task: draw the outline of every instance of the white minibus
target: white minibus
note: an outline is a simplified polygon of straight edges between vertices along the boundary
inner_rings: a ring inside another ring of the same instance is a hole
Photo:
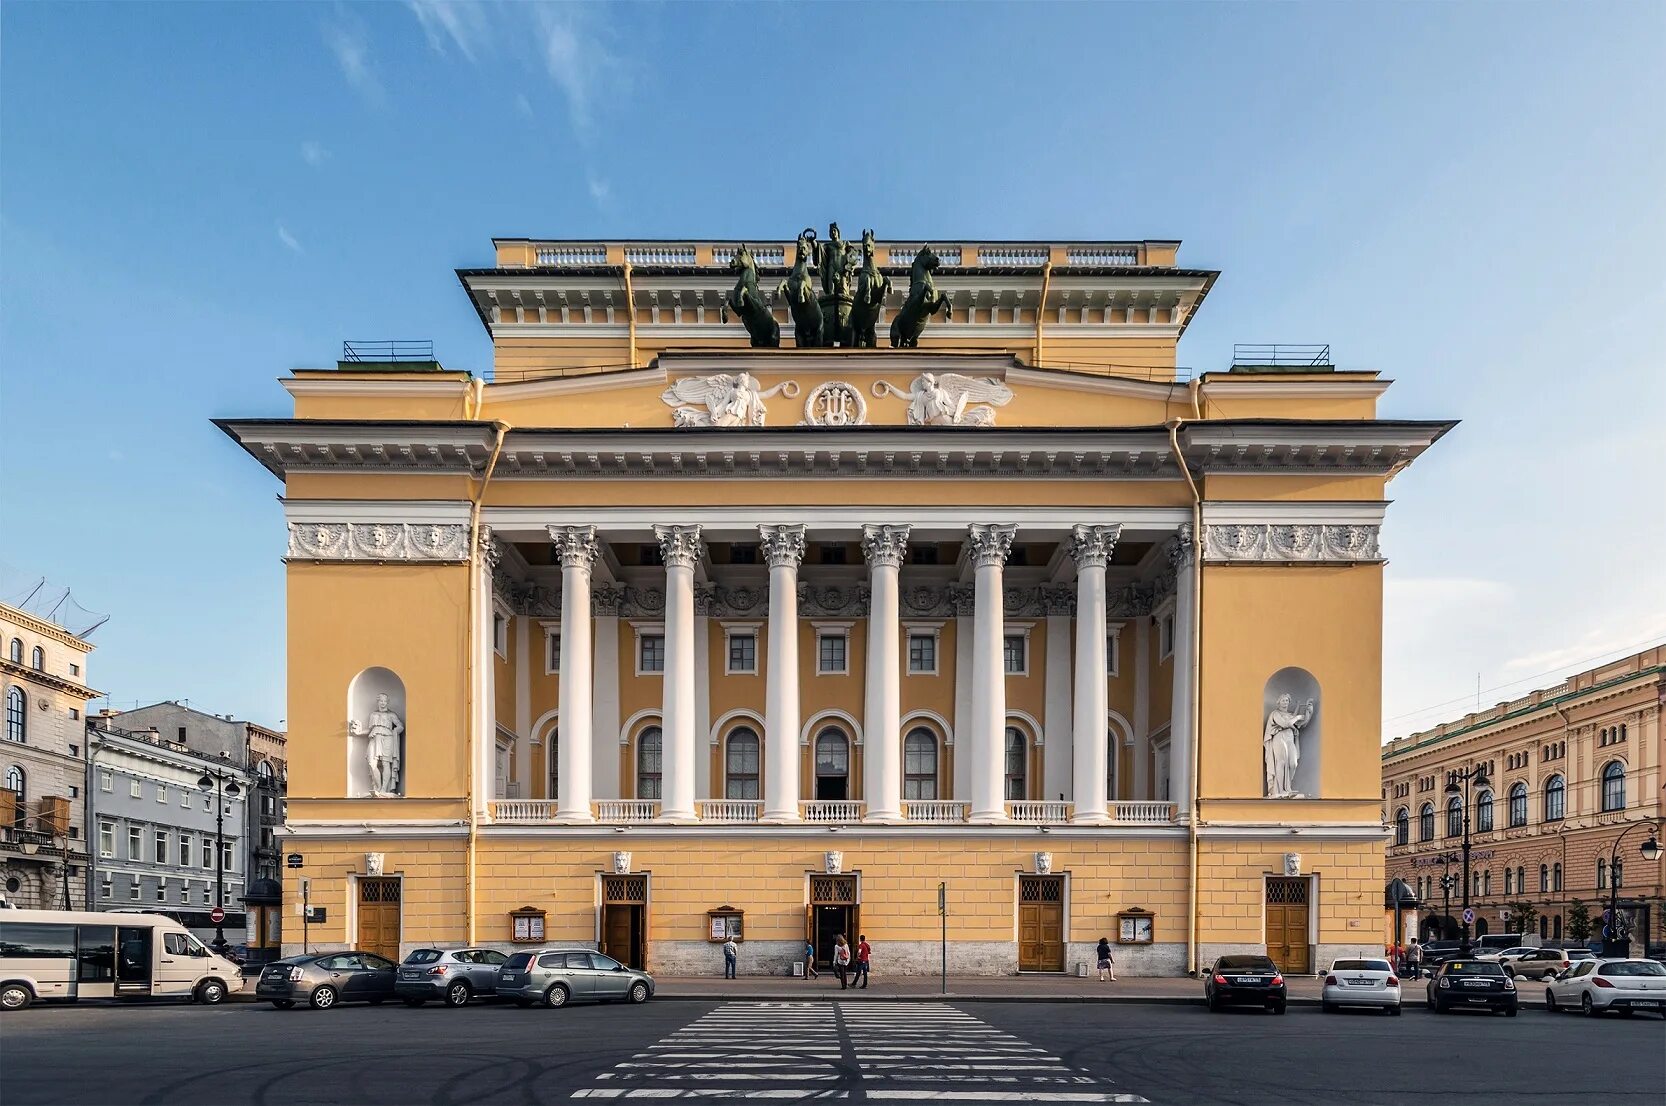
[[[179,923],[165,916],[136,913],[54,911],[0,909],[0,1011],[20,1010],[37,1000],[73,1000],[84,998],[180,997],[215,1005],[243,986],[239,967],[214,953]]]

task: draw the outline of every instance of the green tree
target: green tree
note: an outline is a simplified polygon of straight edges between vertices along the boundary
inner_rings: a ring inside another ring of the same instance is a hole
[[[1509,913],[1509,920],[1505,927],[1506,932],[1517,932],[1527,935],[1531,934],[1536,925],[1539,913],[1532,903],[1525,901],[1505,903]]]
[[[1589,940],[1591,933],[1591,921],[1589,909],[1582,900],[1576,898],[1571,900],[1568,910],[1566,930],[1569,937],[1574,940],[1583,943]]]

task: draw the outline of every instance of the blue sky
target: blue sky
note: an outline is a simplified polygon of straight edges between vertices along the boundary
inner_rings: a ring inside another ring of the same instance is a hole
[[[1182,263],[1224,272],[1180,348],[1184,366],[1224,368],[1234,341],[1331,342],[1340,364],[1394,377],[1385,416],[1462,418],[1465,424],[1391,487],[1384,733],[1398,734],[1473,707],[1549,682],[1573,665],[1666,637],[1666,523],[1661,508],[1666,150],[1658,109],[1666,100],[1666,5],[1004,5],[6,4],[0,36],[0,552],[7,579],[46,575],[110,617],[88,671],[119,706],[166,697],[271,723],[285,716],[280,486],[209,425],[211,416],[287,414],[278,375],[333,361],[342,338],[431,337],[449,367],[487,369],[490,347],[450,270],[490,262],[490,236],[781,236],[834,218],[897,238],[1183,238]]]

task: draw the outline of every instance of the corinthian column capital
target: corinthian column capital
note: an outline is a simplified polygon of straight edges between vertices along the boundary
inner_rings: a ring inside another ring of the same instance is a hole
[[[1003,566],[1010,553],[1017,527],[1012,524],[972,524],[969,529],[969,542],[972,548],[975,567]]]
[[[590,570],[599,554],[599,547],[594,526],[560,526],[552,525],[547,528],[550,539],[563,567]]]
[[[1081,525],[1074,526],[1071,537],[1070,551],[1079,569],[1087,567],[1105,567],[1109,562],[1120,533],[1120,524],[1095,526]]]
[[[694,567],[701,550],[701,531],[698,525],[679,526],[667,525],[655,525],[653,529],[660,546],[663,562],[668,567]]]
[[[1171,567],[1177,570],[1193,563],[1196,553],[1192,523],[1182,523],[1171,540],[1168,549],[1168,557]]]
[[[781,567],[797,568],[801,564],[805,551],[805,528],[802,524],[760,525],[760,544],[770,568]]]
[[[871,566],[900,568],[905,556],[910,532],[909,526],[885,525],[864,525],[863,530],[862,547],[866,558]]]

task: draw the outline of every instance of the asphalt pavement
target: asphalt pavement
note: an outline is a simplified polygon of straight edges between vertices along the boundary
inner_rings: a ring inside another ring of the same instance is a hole
[[[842,1002],[686,1001],[550,1010],[481,1004],[462,1010],[390,1006],[280,1012],[264,1005],[39,1006],[0,1017],[0,1101],[9,1106],[166,1104],[170,1106],[404,1106],[519,1106],[593,1100],[608,1102],[761,1098],[775,1102],[830,1100],[892,1103],[1133,1102],[1176,1104],[1493,1104],[1501,1106],[1582,1101],[1656,1106],[1666,1095],[1666,1022],[1652,1017],[1589,1019],[1526,1008],[1517,1019],[1463,1012],[1440,1017],[1410,1005],[1400,1019],[1368,1012],[1327,1015],[1305,1005],[1280,1016],[1249,1009],[1210,1015],[1201,1005],[1092,1005],[1064,1002],[884,1002],[861,995]]]

